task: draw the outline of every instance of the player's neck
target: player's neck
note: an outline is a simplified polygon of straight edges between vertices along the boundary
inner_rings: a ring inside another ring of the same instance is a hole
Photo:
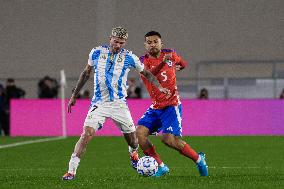
[[[149,52],[149,56],[152,58],[159,58],[161,54],[161,52],[156,53],[158,54],[150,54]]]
[[[112,47],[110,47],[109,50],[110,53],[113,54],[117,54],[121,52],[121,48],[119,51],[114,51]]]
[[[117,54],[117,52],[114,52],[111,47],[109,53],[110,51],[110,54],[114,55],[112,54]]]

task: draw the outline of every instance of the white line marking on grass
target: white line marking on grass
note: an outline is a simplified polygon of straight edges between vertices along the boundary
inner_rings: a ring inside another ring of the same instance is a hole
[[[54,170],[54,168],[46,169],[48,168],[0,168],[0,171],[41,171]]]
[[[222,167],[210,166],[207,168],[212,169],[269,169],[273,167],[264,167],[250,166],[244,167],[246,166],[242,167],[232,167],[234,166],[230,167]]]
[[[0,145],[0,149],[9,148],[23,145],[30,144],[45,142],[59,140],[67,138],[65,137],[57,137],[53,138],[48,138],[33,140],[20,142],[4,145]]]
[[[272,167],[267,167],[269,166],[264,167],[256,166],[242,166],[244,167],[238,166],[231,166],[233,167],[222,166],[218,167],[220,166],[210,166],[207,168],[212,169],[272,169]],[[169,168],[178,169],[184,169],[184,167],[173,167],[175,166]]]

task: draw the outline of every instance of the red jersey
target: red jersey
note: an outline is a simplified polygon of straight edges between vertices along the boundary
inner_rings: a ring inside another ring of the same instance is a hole
[[[164,108],[168,106],[175,106],[180,103],[179,96],[176,83],[176,65],[180,65],[182,70],[186,65],[186,64],[181,57],[177,55],[173,49],[162,49],[160,57],[158,58],[151,57],[149,54],[143,55],[145,56],[140,57],[141,62],[144,63],[145,69],[151,72],[159,81],[163,88],[170,90],[170,96],[168,99],[166,98],[167,94],[160,92],[158,88],[151,83],[142,75],[140,75],[145,85],[152,100],[154,110],[155,109],[160,109]],[[167,63],[163,63],[163,57],[170,52],[172,55],[170,59]]]

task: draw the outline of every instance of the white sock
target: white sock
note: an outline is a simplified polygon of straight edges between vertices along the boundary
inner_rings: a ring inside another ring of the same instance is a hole
[[[201,156],[199,155],[197,160],[196,163],[198,164],[201,160]]]
[[[135,149],[130,146],[129,147],[129,153],[131,154],[136,151],[138,150],[139,146],[139,144],[136,149],[135,147]]]
[[[71,156],[69,163],[69,168],[68,173],[74,174],[75,176],[76,172],[76,171],[79,165],[80,160],[79,156],[78,158],[74,152]]]

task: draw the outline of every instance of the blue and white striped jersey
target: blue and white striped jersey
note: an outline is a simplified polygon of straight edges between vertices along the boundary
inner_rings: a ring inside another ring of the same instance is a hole
[[[118,54],[112,54],[110,51],[109,46],[98,46],[100,47],[93,48],[90,53],[89,56],[88,64],[94,68],[94,95],[92,99],[92,105],[98,103],[108,101],[113,101],[116,99],[120,99],[125,100],[127,93],[127,87],[128,89],[127,80],[128,73],[130,70],[130,68],[133,68],[140,72],[144,69],[144,65],[140,62],[139,58],[130,51],[123,49]]]

